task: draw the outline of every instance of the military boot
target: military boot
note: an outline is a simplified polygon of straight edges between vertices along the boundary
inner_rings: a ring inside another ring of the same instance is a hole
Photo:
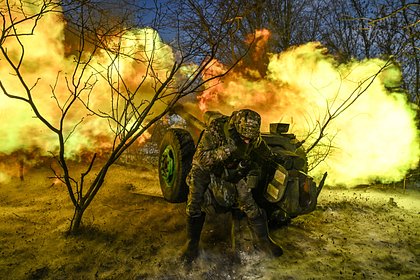
[[[187,232],[187,241],[182,250],[181,257],[182,260],[187,263],[191,263],[193,261],[198,257],[199,251],[199,245],[200,237],[203,226],[205,219],[205,215],[204,212],[201,216],[197,217],[188,217],[187,220],[186,230]]]
[[[257,242],[257,249],[258,249],[270,254],[275,257],[282,256],[283,252],[282,248],[271,240],[268,230],[267,217],[265,211],[261,211],[261,215],[258,216],[252,219],[248,219],[251,228],[253,232]]]

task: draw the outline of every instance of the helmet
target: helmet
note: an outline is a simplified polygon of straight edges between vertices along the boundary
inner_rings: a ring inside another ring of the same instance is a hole
[[[259,137],[260,133],[261,118],[259,114],[253,110],[247,109],[243,109],[238,111],[233,112],[230,121],[231,126],[235,128],[240,135],[242,137],[250,139],[255,139]]]

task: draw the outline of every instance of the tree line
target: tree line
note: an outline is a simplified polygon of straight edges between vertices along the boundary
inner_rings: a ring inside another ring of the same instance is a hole
[[[315,1],[307,0],[274,0],[252,1],[236,0],[232,1],[199,1],[203,3],[210,2],[218,2],[229,10],[233,6],[239,9],[238,16],[235,20],[237,24],[237,29],[231,38],[234,42],[231,51],[238,50],[247,34],[252,34],[255,30],[266,28],[272,33],[267,49],[267,53],[278,53],[292,46],[303,44],[310,41],[319,41],[334,55],[339,62],[347,62],[354,59],[382,58],[386,60],[390,58],[401,67],[403,77],[401,85],[395,85],[408,94],[408,100],[420,106],[420,57],[419,53],[420,31],[420,5],[417,1],[397,0],[324,0]],[[235,59],[235,56],[226,56],[224,61],[228,62]]]

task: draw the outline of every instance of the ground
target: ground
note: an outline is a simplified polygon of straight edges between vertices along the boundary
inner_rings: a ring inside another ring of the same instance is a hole
[[[111,170],[105,184],[84,216],[85,231],[77,236],[69,236],[65,234],[72,216],[72,207],[64,186],[48,178],[53,175],[47,166],[39,166],[25,172],[22,182],[18,175],[0,183],[0,279],[7,279],[420,279],[420,191],[418,187],[384,186],[365,186],[351,189],[326,186],[320,195],[317,208],[314,212],[294,218],[289,226],[271,230],[271,236],[284,248],[284,255],[273,259],[248,249],[238,250],[239,259],[234,260],[231,248],[230,229],[231,220],[229,214],[207,218],[203,232],[199,259],[188,268],[179,262],[179,251],[185,240],[185,204],[170,204],[161,197],[155,168],[151,166],[144,167],[116,165]],[[245,234],[236,237],[243,244],[249,244]]]

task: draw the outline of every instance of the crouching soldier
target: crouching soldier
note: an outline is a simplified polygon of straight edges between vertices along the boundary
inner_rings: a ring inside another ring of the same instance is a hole
[[[246,215],[250,226],[257,239],[256,247],[274,256],[279,256],[283,253],[281,247],[271,241],[268,234],[267,218],[265,212],[256,204],[251,191],[257,185],[260,168],[251,158],[251,153],[257,153],[264,158],[272,157],[271,151],[260,135],[261,118],[259,114],[249,109],[243,109],[232,113],[230,117],[224,116],[217,118],[210,122],[200,138],[192,163],[192,168],[187,177],[187,183],[189,187],[189,192],[186,211],[187,215],[187,241],[183,249],[181,257],[187,262],[192,262],[198,255],[199,241],[205,218],[203,207],[204,197],[212,178],[224,176],[226,180],[230,180],[233,184],[236,192],[235,197],[237,205]],[[237,171],[231,179],[226,179],[229,170]],[[245,165],[248,167],[240,169],[241,165]]]

